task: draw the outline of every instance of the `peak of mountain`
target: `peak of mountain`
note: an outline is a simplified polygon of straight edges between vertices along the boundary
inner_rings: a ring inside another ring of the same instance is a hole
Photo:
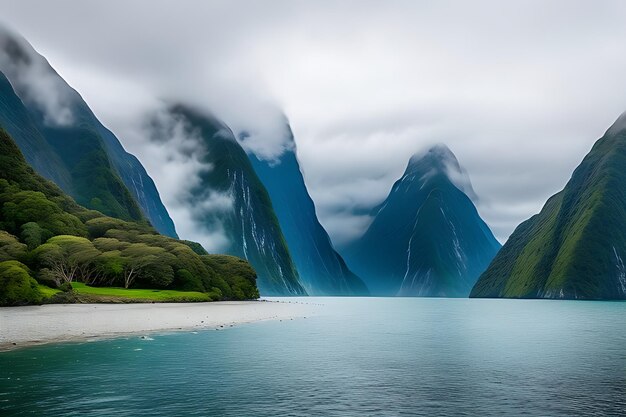
[[[575,171],[563,190],[548,199],[541,212],[518,226],[472,290],[471,297],[594,299],[626,299],[626,269],[623,261],[626,257],[626,144],[626,119],[623,114],[593,146]]]
[[[462,189],[471,189],[469,179],[454,155],[447,147],[439,145],[412,157],[403,176],[394,184],[388,196],[378,209],[374,219],[364,235],[345,249],[344,256],[358,275],[363,277],[371,292],[376,295],[433,296],[459,297],[468,295],[477,278],[490,262],[500,246],[488,227],[480,217],[471,200]]]
[[[436,178],[439,176],[445,176],[450,182],[474,201],[476,201],[477,197],[466,170],[460,164],[454,153],[444,144],[438,144],[431,147],[426,152],[417,152],[411,157],[404,173],[403,178],[412,180],[416,179],[423,182]]]
[[[341,256],[336,252],[326,231],[320,223],[317,217],[314,203],[308,192],[297,157],[295,140],[291,129],[287,123],[287,137],[283,138],[284,150],[277,159],[269,161],[249,149],[248,154],[257,174],[269,192],[277,216],[302,282],[309,294],[314,295],[367,295],[368,291],[364,283],[349,269]]]
[[[85,207],[98,210],[105,214],[125,220],[141,221],[147,219],[159,232],[176,238],[175,226],[161,201],[155,185],[137,158],[126,152],[119,141],[112,132],[102,125],[81,97],[25,39],[0,26],[0,123],[15,140],[30,165],[43,176],[53,181]]]
[[[460,166],[456,157],[448,147],[444,144],[436,144],[425,151],[417,152],[411,157],[407,166],[407,171],[418,170],[427,166],[433,169],[440,169],[442,172],[447,173],[448,165],[453,165],[456,169],[460,171]]]
[[[209,168],[200,170],[192,188],[186,194],[185,200],[180,202],[193,208],[194,221],[207,232],[218,230],[225,235],[227,242],[223,249],[225,253],[247,259],[257,271],[259,291],[264,295],[306,295],[275,213],[270,196],[255,172],[247,155],[235,138],[232,131],[226,124],[212,116],[187,106],[178,104],[169,108],[169,116],[174,120],[180,121],[191,138],[197,142],[194,151],[200,159],[200,163]],[[215,196],[228,203],[217,206],[208,202]]]
[[[626,130],[626,112],[623,112],[616,120],[612,125],[607,131],[605,135],[615,135]]]

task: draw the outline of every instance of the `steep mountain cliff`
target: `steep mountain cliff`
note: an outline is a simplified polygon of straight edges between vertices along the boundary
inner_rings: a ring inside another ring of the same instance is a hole
[[[615,123],[596,143],[574,172],[564,189],[550,198],[539,213],[519,225],[472,290],[470,297],[546,298],[575,299],[626,299],[626,293],[626,197],[626,114],[623,114]]]
[[[0,123],[14,139],[22,151],[26,159],[40,174],[56,183],[80,204],[118,218],[137,221],[147,218],[158,231],[169,236],[176,236],[174,225],[161,201],[155,185],[139,161],[132,155],[126,152],[116,137],[102,125],[78,93],[63,80],[42,56],[37,53],[24,39],[0,27]]]
[[[174,121],[185,130],[189,140],[195,142],[192,151],[204,168],[198,171],[199,178],[192,178],[181,203],[193,209],[194,221],[209,234],[218,232],[226,237],[227,243],[220,251],[247,259],[257,271],[259,291],[264,295],[302,295],[306,294],[291,256],[268,193],[256,174],[247,155],[228,127],[217,119],[180,105],[170,107],[168,118]],[[155,123],[153,139],[166,142],[169,131]]]
[[[289,129],[289,145],[287,150],[276,160],[268,161],[258,157],[253,153],[249,153],[250,159],[257,174],[269,192],[277,217],[303,284],[310,295],[367,295],[368,291],[362,280],[349,270],[343,259],[334,249],[327,233],[319,222],[315,210],[314,203],[309,194],[296,156],[296,149],[293,135]]]
[[[467,175],[460,166],[456,158],[447,147],[440,145],[423,154],[412,157],[402,177],[394,184],[388,197],[375,211],[375,217],[365,234],[347,248],[344,254],[348,263],[366,282],[372,293],[378,295],[463,297],[468,295],[477,278],[484,270],[500,247],[490,230],[481,218],[467,194],[473,194]]]

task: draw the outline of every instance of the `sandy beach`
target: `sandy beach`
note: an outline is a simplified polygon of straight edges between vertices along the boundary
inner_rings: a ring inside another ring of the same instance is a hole
[[[200,303],[123,304],[67,304],[0,308],[0,351],[39,344],[99,338],[109,338],[133,333],[191,329],[221,329],[239,324],[265,320],[284,320],[302,318],[315,314],[320,307],[316,304],[293,299],[282,301],[243,301]]]

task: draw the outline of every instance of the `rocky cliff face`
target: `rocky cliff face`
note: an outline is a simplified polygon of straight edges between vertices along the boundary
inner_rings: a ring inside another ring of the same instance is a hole
[[[262,295],[305,295],[306,291],[302,285],[267,191],[256,174],[247,155],[230,130],[224,123],[210,116],[181,105],[176,105],[169,108],[169,118],[176,121],[188,134],[189,139],[194,141],[193,150],[204,167],[198,173],[199,178],[194,179],[194,185],[189,187],[181,204],[194,208],[194,221],[209,234],[219,232],[227,241],[219,251],[247,259],[254,267],[258,275],[257,284]],[[159,141],[167,141],[167,137],[159,137]],[[156,134],[162,136],[167,131]]]
[[[345,255],[347,261],[366,282],[372,293],[378,295],[462,297],[467,296],[478,277],[485,269],[498,250],[500,245],[479,215],[468,194],[474,194],[467,175],[460,166],[456,158],[446,146],[439,145],[421,154],[412,157],[402,177],[394,184],[388,197],[375,211],[374,220],[363,236],[346,248]]]
[[[296,147],[291,129],[288,129],[288,145],[285,152],[276,160],[267,161],[252,153],[248,155],[257,174],[269,192],[277,217],[303,284],[310,295],[367,295],[368,291],[364,283],[346,265],[343,259],[335,250],[326,231],[320,223],[317,217],[314,203],[309,194],[296,155]]]

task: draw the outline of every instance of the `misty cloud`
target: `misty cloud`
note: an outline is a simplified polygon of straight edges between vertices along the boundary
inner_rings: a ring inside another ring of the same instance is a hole
[[[229,241],[221,224],[215,222],[211,224],[206,222],[204,218],[208,213],[233,211],[233,199],[232,195],[201,187],[200,175],[214,169],[213,165],[206,162],[207,151],[200,133],[195,129],[191,128],[186,120],[168,112],[165,104],[158,103],[150,112],[136,118],[137,124],[129,126],[125,130],[127,137],[132,138],[145,166],[157,185],[163,201],[176,225],[178,234],[183,238],[199,242],[210,252],[218,252],[229,245]]]
[[[10,33],[0,26],[0,70],[18,84],[13,86],[16,90],[20,91],[25,99],[34,103],[44,116],[44,122],[52,126],[66,126],[74,123],[74,117],[71,109],[75,99],[67,91],[63,83],[50,72],[50,67],[47,61],[39,56],[32,55],[29,46],[22,47],[24,41],[20,37]]]
[[[395,1],[293,2],[221,1],[200,3],[192,1],[171,2],[139,1],[116,6],[108,2],[2,0],[3,20],[24,35],[83,96],[97,114],[147,166],[172,212],[169,194],[177,189],[158,162],[165,157],[152,155],[152,146],[133,127],[136,118],[160,98],[173,102],[182,102],[214,113],[231,127],[245,148],[271,161],[285,151],[285,115],[296,137],[298,157],[321,221],[337,244],[358,235],[368,223],[368,211],[383,200],[413,154],[439,142],[450,147],[469,174],[478,197],[478,210],[502,242],[519,223],[538,211],[548,197],[563,188],[576,165],[626,107],[626,56],[623,52],[626,41],[626,3],[619,1],[445,1],[433,2]],[[182,160],[167,171],[182,168]]]

